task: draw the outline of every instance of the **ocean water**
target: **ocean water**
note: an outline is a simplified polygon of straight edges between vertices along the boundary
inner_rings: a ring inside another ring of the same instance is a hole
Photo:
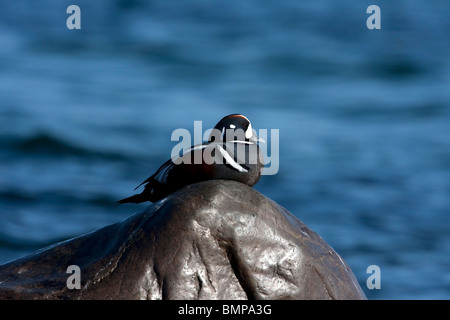
[[[173,129],[184,128],[193,132],[194,120],[202,120],[204,129],[211,128],[225,114],[242,113],[249,117],[255,129],[280,129],[279,173],[265,176],[254,188],[289,210],[325,239],[350,266],[369,299],[450,299],[450,25],[450,4],[447,0],[349,1],[184,1],[47,1],[0,1],[0,265],[53,243],[76,236],[122,220],[146,205],[113,206],[113,202],[133,193],[133,188],[150,175],[168,158],[175,143],[170,139]],[[81,31],[66,28],[67,7],[75,3],[81,8]],[[381,8],[381,30],[368,30],[366,7],[375,3]],[[379,265],[381,288],[370,290],[366,284],[369,265]]]

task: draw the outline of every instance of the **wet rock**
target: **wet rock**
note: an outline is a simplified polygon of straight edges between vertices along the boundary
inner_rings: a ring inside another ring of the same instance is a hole
[[[88,234],[56,244],[4,265],[0,266],[0,299],[366,299],[364,294],[349,267],[325,241],[285,209],[253,189],[239,182],[215,180],[193,184],[178,191],[121,222],[103,228]],[[80,268],[80,289],[68,289],[67,282],[74,284],[72,276],[66,269],[73,264]]]

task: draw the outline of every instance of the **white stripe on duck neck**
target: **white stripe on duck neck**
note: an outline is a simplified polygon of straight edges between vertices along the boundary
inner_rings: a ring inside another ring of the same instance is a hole
[[[218,148],[220,152],[227,162],[235,169],[240,172],[248,172],[248,170],[247,170],[240,165],[228,154],[226,150],[225,150],[219,145],[218,144]]]

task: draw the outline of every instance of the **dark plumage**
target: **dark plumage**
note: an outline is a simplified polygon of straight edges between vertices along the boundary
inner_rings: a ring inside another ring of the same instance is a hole
[[[151,176],[134,189],[144,185],[144,190],[139,194],[117,201],[116,204],[128,203],[155,202],[167,196],[173,192],[187,185],[197,182],[216,179],[235,180],[251,186],[255,185],[260,178],[263,165],[263,156],[258,144],[259,140],[249,121],[245,116],[238,114],[233,114],[225,117],[218,122],[211,133],[208,143],[193,146],[180,157],[169,159]],[[198,159],[202,163],[195,163]]]

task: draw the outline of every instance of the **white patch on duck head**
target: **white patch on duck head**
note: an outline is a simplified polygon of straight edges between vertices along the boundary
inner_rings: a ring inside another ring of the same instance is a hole
[[[253,131],[250,121],[247,129],[245,132],[245,137],[246,139],[250,139],[253,135]]]

